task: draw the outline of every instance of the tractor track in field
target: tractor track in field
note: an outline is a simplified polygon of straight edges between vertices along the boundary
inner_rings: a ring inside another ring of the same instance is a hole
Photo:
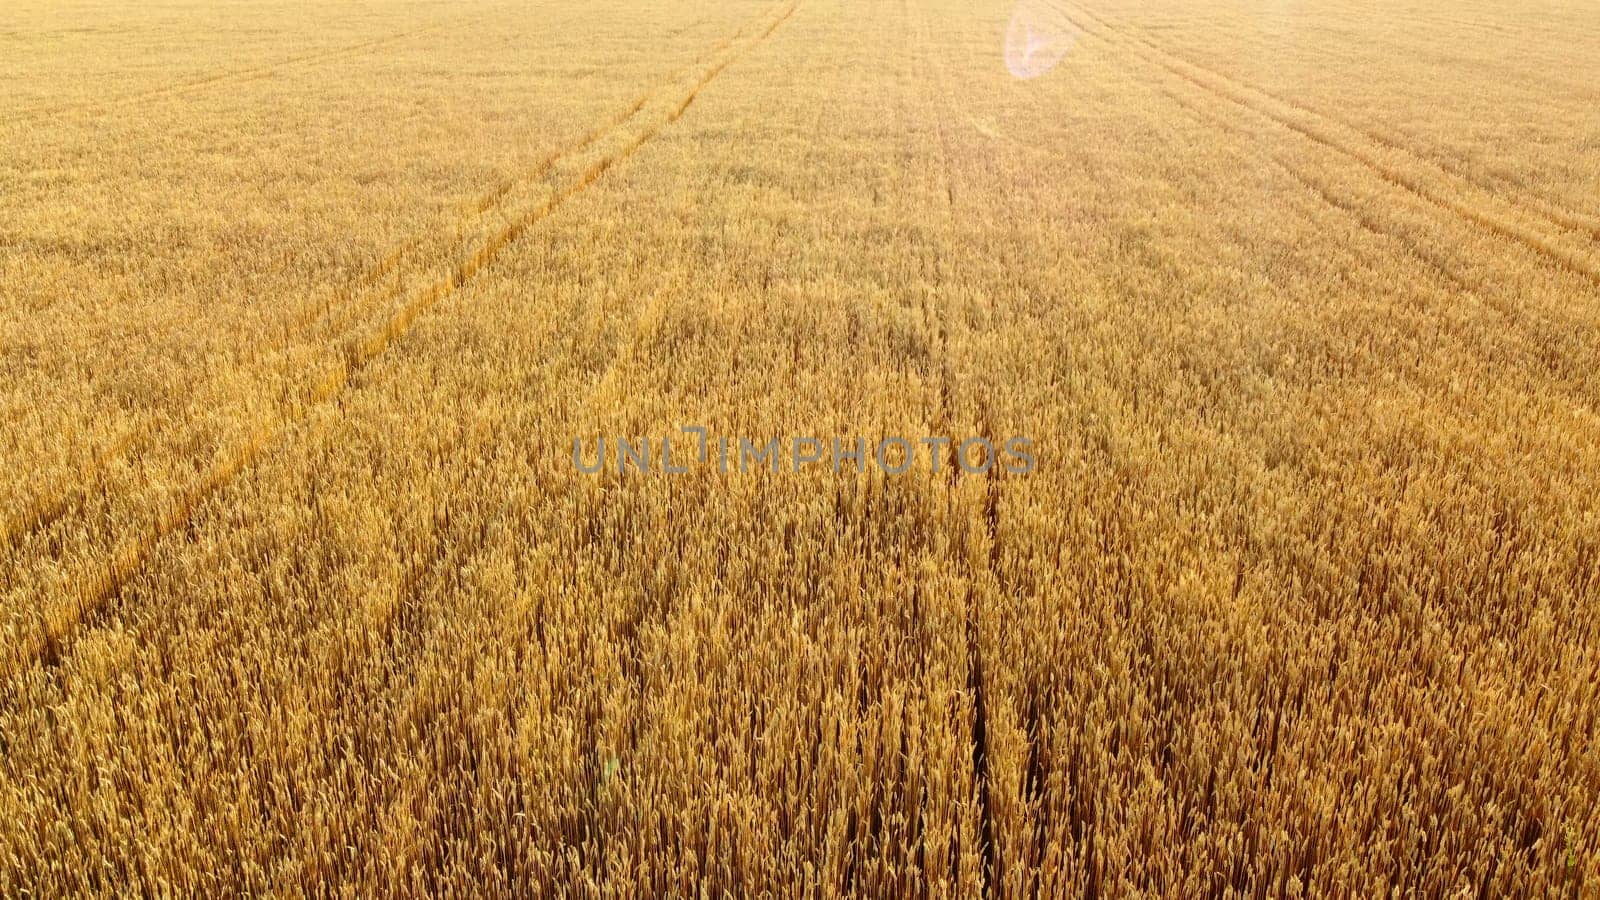
[[[1506,196],[1507,203],[1532,216],[1544,219],[1548,224],[1600,243],[1600,218],[1565,206],[1557,200],[1536,194],[1523,194],[1520,203],[1512,200],[1506,186],[1498,185],[1469,169],[1465,164],[1438,151],[1415,146],[1391,129],[1359,122],[1294,99],[1260,85],[1229,76],[1186,55],[1168,49],[1159,41],[1149,35],[1150,28],[1146,26],[1127,26],[1122,33],[1185,64],[1231,82],[1263,98],[1352,131],[1392,152],[1409,156],[1418,164],[1435,168],[1493,196]],[[1266,53],[1272,50],[1261,38],[1245,36],[1241,39]],[[1111,25],[1093,14],[1085,12],[1110,30]],[[1314,50],[1327,56],[1329,47],[1318,47]],[[1409,49],[1401,44],[1392,44],[1400,53]]]
[[[789,2],[742,47],[736,47],[717,61],[710,63],[702,78],[675,103],[662,120],[625,145],[619,155],[626,157],[664,128],[678,120],[702,90],[731,63],[761,43],[794,14],[799,2]],[[381,818],[386,823],[400,822],[406,809],[416,812],[423,829],[438,835],[448,831],[438,817],[446,811],[442,806],[425,807],[421,802],[421,788],[410,788],[388,797],[388,806]],[[635,691],[643,690],[641,676],[629,658],[636,654],[638,631],[645,620],[660,620],[670,615],[670,605],[664,604],[648,609],[640,607],[623,627],[622,644],[632,650],[624,653],[624,674]],[[522,648],[544,648],[542,615],[524,608],[488,625],[496,629],[515,628],[528,638],[515,643]],[[591,732],[584,741],[591,749],[586,765],[592,785],[579,811],[583,821],[591,826],[598,822],[600,799],[598,795],[599,779],[593,776],[604,770],[599,744]],[[427,734],[440,719],[460,714],[461,691],[451,691],[449,704],[427,706],[416,730]],[[626,346],[609,355],[608,365],[581,378],[586,393],[593,394],[611,380],[627,353]],[[424,786],[449,777],[448,759],[440,759],[435,752],[425,752],[422,765],[428,776],[417,783]],[[583,862],[594,872],[606,873],[606,856],[603,833],[596,831],[595,858]],[[520,722],[523,716],[518,697],[500,708],[507,722]],[[518,669],[529,651],[518,651]],[[591,710],[587,727],[592,730],[594,714]],[[394,826],[387,824],[381,829],[387,833]],[[653,297],[646,305],[659,302]],[[638,336],[636,331],[624,341]]]
[[[1455,17],[1431,15],[1422,10],[1413,8],[1408,10],[1386,9],[1382,15],[1387,21],[1408,23],[1424,27],[1454,26],[1489,33],[1501,38],[1513,39],[1564,33],[1570,33],[1587,38],[1596,36],[1600,33],[1579,28],[1567,29],[1560,26],[1538,26],[1524,19],[1520,28],[1504,24]],[[1140,29],[1163,29],[1195,27],[1230,26],[1236,23],[1225,15],[1209,14],[1191,14],[1150,21]],[[1314,28],[1326,28],[1330,22],[1343,23],[1338,10],[1324,10],[1322,19],[1310,18]],[[1300,15],[1304,10],[1298,10],[1293,14]],[[1353,13],[1346,11],[1343,15],[1347,17]]]
[[[1196,124],[1228,133],[1248,147],[1254,146],[1261,160],[1292,178],[1305,193],[1306,198],[1352,224],[1357,229],[1395,247],[1399,255],[1460,302],[1471,302],[1512,330],[1537,343],[1543,339],[1541,323],[1550,314],[1543,310],[1532,314],[1496,294],[1491,285],[1455,261],[1431,248],[1381,213],[1363,208],[1359,202],[1346,196],[1317,169],[1297,162],[1294,155],[1260,147],[1260,136],[1247,125],[1222,113],[1213,96],[1203,91],[1181,91],[1187,80],[1174,77],[1169,85],[1151,83],[1151,89],[1184,111]],[[1594,405],[1594,397],[1568,384],[1565,374],[1545,361],[1535,362],[1562,386],[1559,390],[1575,404],[1587,407]],[[1091,33],[1087,36],[1116,50],[1118,44],[1103,34]],[[1428,198],[1412,195],[1418,209],[1438,209]],[[1342,153],[1343,158],[1359,165],[1360,161]],[[1309,212],[1301,214],[1308,221],[1315,221]]]
[[[308,333],[326,322],[337,334],[359,326],[358,317],[401,297],[406,291],[405,277],[426,271],[427,261],[417,259],[437,232],[412,235],[349,284],[333,289],[292,313],[275,340],[248,348],[242,363],[229,368],[228,373],[251,370],[296,346],[309,343]],[[562,160],[583,152],[645,108],[658,95],[737,41],[744,34],[742,29],[717,42],[643,92],[628,105],[582,135],[577,141],[551,152],[526,175],[506,179],[468,204],[469,212],[445,230],[459,235],[482,229],[515,190],[542,181]],[[135,426],[93,452],[79,470],[80,480],[54,496],[38,496],[24,501],[22,511],[0,525],[0,552],[10,549],[47,528],[87,502],[101,473],[121,460],[156,446],[157,430]]]
[[[1436,178],[1426,178],[1403,170],[1383,160],[1384,146],[1355,130],[1299,104],[1275,98],[1230,77],[1189,62],[1146,39],[1132,35],[1074,4],[1061,3],[1057,6],[1076,29],[1117,43],[1148,63],[1168,71],[1220,101],[1254,113],[1362,164],[1387,183],[1405,190],[1489,232],[1526,247],[1564,270],[1600,285],[1600,263],[1521,219],[1538,213],[1508,200],[1479,195],[1476,206],[1463,199],[1463,195],[1486,193],[1473,186],[1432,184],[1452,179],[1448,172],[1434,165]],[[1402,150],[1415,162],[1426,166],[1412,151]]]
[[[1352,201],[1338,195],[1336,191],[1312,172],[1275,153],[1268,152],[1262,157],[1275,168],[1293,178],[1321,208],[1329,209],[1354,223],[1360,230],[1386,242],[1397,244],[1412,263],[1425,269],[1457,291],[1475,293],[1478,289],[1453,265],[1401,230],[1387,225]],[[1157,92],[1187,113],[1191,120],[1204,127],[1216,128],[1247,144],[1253,143],[1257,137],[1249,129],[1207,110],[1200,98],[1187,97],[1168,87],[1153,87]],[[1311,213],[1302,211],[1299,217],[1305,221],[1316,222]],[[1502,306],[1493,306],[1497,315],[1508,315]]]
[[[97,622],[111,602],[144,567],[161,541],[175,532],[191,527],[202,506],[253,466],[319,408],[336,399],[350,382],[410,331],[418,318],[467,285],[528,231],[682,117],[699,93],[733,62],[769,36],[794,13],[797,0],[792,0],[763,18],[754,36],[740,41],[744,29],[718,44],[675,85],[660,86],[621,120],[587,143],[616,142],[572,178],[459,252],[450,271],[407,294],[401,308],[373,327],[324,345],[324,354],[333,358],[329,369],[299,385],[304,396],[272,420],[257,425],[246,439],[228,450],[131,538],[102,558],[89,562],[67,580],[66,598],[52,609],[40,609],[33,631],[25,631],[0,667],[0,682],[6,683],[5,695],[15,693],[14,679],[33,665],[53,668],[69,650],[74,636]]]
[[[972,779],[971,789],[977,812],[978,894],[985,898],[1007,894],[1001,882],[1005,861],[998,821],[991,711],[993,677],[986,669],[977,582],[1000,579],[999,493],[1001,468],[990,455],[991,470],[980,476],[963,474],[959,445],[952,439],[945,465],[947,476],[943,497],[951,506],[960,502],[957,493],[963,477],[981,477],[984,502],[981,536],[989,545],[982,565],[968,565],[966,590],[962,602],[965,691],[971,705],[969,762]],[[972,120],[968,111],[957,106],[944,68],[930,57],[935,44],[925,18],[919,18],[915,28],[920,49],[916,63],[922,71],[918,81],[934,109],[936,167],[933,188],[939,215],[952,234],[958,219],[956,158],[947,121]],[[931,433],[953,435],[958,386],[951,348],[951,315],[947,306],[936,299],[922,309],[931,347],[936,348],[938,390]],[[977,411],[979,431],[994,444],[987,399],[979,392],[969,396]],[[932,251],[935,283],[942,285],[948,277],[946,261],[936,245]],[[951,535],[954,545],[964,546],[969,537],[964,533]],[[950,860],[951,876],[959,881],[959,859]]]

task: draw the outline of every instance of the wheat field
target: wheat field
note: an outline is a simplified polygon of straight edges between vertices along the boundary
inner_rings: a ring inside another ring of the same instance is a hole
[[[1600,7],[1552,0],[861,0],[605,1],[9,0],[0,24],[0,896],[1600,896]],[[864,439],[869,459],[795,466],[580,467],[600,441],[688,441],[687,426],[717,440]],[[1027,438],[1035,466],[967,468],[961,443]],[[943,437],[890,473],[869,449],[889,436]]]

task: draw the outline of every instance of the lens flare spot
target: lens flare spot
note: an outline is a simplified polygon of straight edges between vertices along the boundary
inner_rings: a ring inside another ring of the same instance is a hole
[[[1015,9],[1007,29],[1004,48],[1005,65],[1014,77],[1025,80],[1038,77],[1056,66],[1077,42],[1080,32],[1063,14],[1036,0],[1022,0]]]

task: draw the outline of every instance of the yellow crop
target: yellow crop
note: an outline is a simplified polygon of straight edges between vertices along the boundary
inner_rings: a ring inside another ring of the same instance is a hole
[[[1526,0],[983,0],[613,0],[91,3],[7,0],[0,31],[0,896],[1600,896],[1600,6]]]

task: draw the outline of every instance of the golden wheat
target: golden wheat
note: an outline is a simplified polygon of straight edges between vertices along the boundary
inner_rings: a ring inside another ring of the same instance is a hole
[[[0,636],[0,896],[141,895],[1600,896],[1600,413],[1600,14],[1551,4],[1083,0],[576,4],[567,0],[217,5],[20,4],[0,33]],[[735,442],[945,437],[898,475],[874,464],[580,471],[573,442],[685,440],[686,425]],[[1007,23],[1019,15],[1060,42],[1050,70],[1007,71]],[[958,465],[962,440],[1030,439],[1033,470]]]

